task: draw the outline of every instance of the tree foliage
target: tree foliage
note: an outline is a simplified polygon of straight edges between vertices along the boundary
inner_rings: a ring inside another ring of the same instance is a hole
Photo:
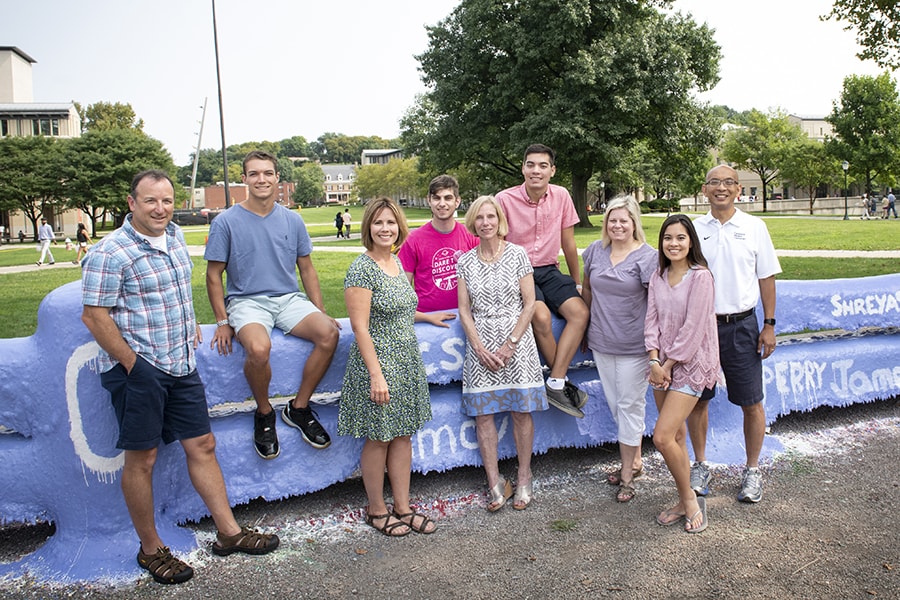
[[[824,20],[838,20],[846,23],[844,30],[856,30],[857,43],[864,49],[856,55],[863,60],[872,59],[881,67],[895,69],[900,67],[900,4],[895,0],[834,0],[832,9],[828,14],[820,17]]]
[[[359,164],[362,151],[366,149],[379,149],[398,148],[399,140],[387,140],[377,136],[350,136],[337,133],[329,132],[322,135],[314,142],[310,144],[311,149],[323,163],[332,164]]]
[[[778,179],[779,170],[786,156],[806,136],[799,126],[791,123],[786,114],[776,110],[767,115],[755,109],[748,116],[748,126],[732,129],[726,134],[721,154],[724,159],[734,164],[737,168],[751,171],[758,175],[762,183],[763,211],[767,211],[767,201],[768,187]]]
[[[867,76],[849,76],[845,78],[840,98],[833,102],[833,111],[825,118],[833,127],[835,137],[828,139],[826,143],[831,153],[840,160],[847,160],[850,164],[849,173],[857,179],[865,182],[866,192],[871,193],[875,180],[885,185],[892,185],[892,171],[900,167],[900,103],[896,82],[885,72],[877,77]]]
[[[592,174],[614,169],[622,152],[641,139],[658,148],[667,148],[673,136],[673,130],[698,119],[679,119],[673,124],[670,116],[702,113],[709,110],[693,100],[692,92],[706,89],[717,81],[719,51],[709,29],[678,13],[669,16],[656,9],[669,2],[632,0],[569,0],[505,2],[494,0],[463,0],[450,16],[428,30],[429,48],[418,57],[429,92],[406,114],[403,139],[427,154],[427,162],[443,172],[461,164],[490,165],[507,176],[509,182],[519,180],[522,152],[529,143],[544,142],[558,151],[558,170],[571,175],[574,199],[583,225],[589,226],[586,209],[587,183]]]
[[[92,222],[92,234],[96,234],[96,221],[104,211],[119,217],[128,211],[127,201],[133,176],[140,171],[153,168],[162,170],[172,175],[175,171],[172,158],[161,142],[134,129],[103,129],[86,132],[82,137],[70,140],[65,149],[65,166],[62,170],[67,207],[80,209]],[[176,190],[183,189],[176,181]]]
[[[418,158],[408,158],[404,159],[393,159],[384,164],[363,165],[357,169],[356,190],[358,197],[363,201],[381,196],[401,198],[422,197],[427,193],[427,183],[423,174],[418,171]]]
[[[8,137],[0,138],[0,210],[17,210],[22,212],[31,223],[37,240],[37,222],[43,216],[50,216],[62,208],[63,190],[60,174],[63,166],[63,147],[72,140],[38,136],[29,137]]]
[[[842,172],[839,162],[828,152],[828,148],[821,142],[805,137],[797,142],[783,158],[780,170],[781,178],[805,190],[809,199],[809,215],[814,214],[814,206],[817,195],[817,190],[824,185],[840,184]]]
[[[298,204],[305,205],[315,204],[324,197],[324,193],[323,184],[325,176],[321,166],[316,162],[308,161],[298,166],[293,168],[292,176],[295,184],[294,199]]]
[[[131,129],[139,131],[143,131],[144,124],[142,119],[138,119],[132,106],[128,103],[97,102],[89,105],[83,109],[80,104],[76,102],[76,109],[82,121],[83,132],[116,129]]]

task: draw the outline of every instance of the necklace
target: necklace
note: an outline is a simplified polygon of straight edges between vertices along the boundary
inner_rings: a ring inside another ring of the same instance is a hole
[[[489,257],[486,256],[482,245],[479,245],[479,251],[482,261],[487,263],[491,263],[495,261],[499,256],[502,252],[504,246],[504,242],[505,241],[501,240],[497,250]]]

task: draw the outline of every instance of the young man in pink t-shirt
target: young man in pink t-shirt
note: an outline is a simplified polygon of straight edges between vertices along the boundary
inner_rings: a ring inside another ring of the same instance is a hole
[[[478,238],[473,235],[454,218],[460,202],[457,180],[449,175],[440,175],[432,180],[429,186],[428,202],[432,212],[432,220],[412,232],[397,253],[403,267],[419,298],[417,311],[429,314],[423,319],[435,325],[447,327],[444,321],[455,318],[455,313],[445,312],[458,308],[457,283],[457,261],[460,255],[478,245]]]
[[[587,394],[568,381],[566,372],[580,344],[589,320],[589,311],[580,294],[580,268],[573,228],[580,221],[569,193],[565,188],[549,183],[556,171],[554,150],[542,144],[533,144],[526,149],[522,169],[524,184],[500,191],[495,197],[503,209],[509,225],[508,241],[524,247],[534,268],[536,302],[532,325],[539,349],[550,366],[550,374],[546,384],[548,402],[564,412],[579,418],[585,416],[581,409],[587,401]],[[566,323],[558,341],[553,337],[551,311],[564,319]],[[571,276],[560,272],[558,257],[561,248]]]

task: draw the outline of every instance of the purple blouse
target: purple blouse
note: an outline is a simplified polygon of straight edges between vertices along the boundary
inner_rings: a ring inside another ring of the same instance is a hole
[[[671,388],[677,388],[687,385],[696,390],[708,389],[716,381],[720,367],[719,358],[717,324],[714,309],[714,284],[712,275],[708,269],[695,266],[689,270],[682,281],[674,286],[669,286],[667,269],[661,276],[654,275],[649,282],[647,318],[645,324],[645,347],[647,351],[657,349],[662,363],[669,357],[677,362],[672,371]]]
[[[610,256],[611,246],[603,247],[601,241],[595,241],[583,252],[584,271],[591,290],[590,322],[588,332],[588,344],[591,349],[604,354],[623,355],[641,355],[645,353],[643,334],[647,305],[647,284],[658,269],[657,251],[645,243],[628,254],[623,260],[613,267]]]

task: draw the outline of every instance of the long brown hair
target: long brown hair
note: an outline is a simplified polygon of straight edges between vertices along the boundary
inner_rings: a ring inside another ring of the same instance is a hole
[[[687,215],[681,214],[673,214],[666,219],[660,228],[658,244],[659,270],[659,275],[662,276],[664,271],[671,265],[671,261],[665,254],[663,247],[663,241],[665,233],[668,227],[674,224],[681,224],[687,232],[691,245],[687,254],[687,259],[690,267],[697,265],[708,268],[707,262],[702,252],[698,236],[691,220]]]

